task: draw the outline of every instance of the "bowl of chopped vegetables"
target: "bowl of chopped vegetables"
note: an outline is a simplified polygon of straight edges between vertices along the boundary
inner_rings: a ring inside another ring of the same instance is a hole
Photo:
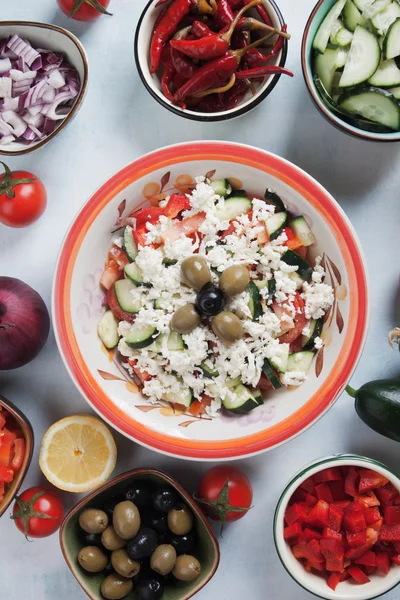
[[[139,19],[135,37],[135,60],[140,77],[147,90],[160,104],[172,112],[189,119],[206,122],[227,120],[247,113],[269,95],[282,75],[294,76],[285,67],[289,34],[279,9],[273,0],[163,0],[150,0]]]
[[[302,50],[302,68],[307,87],[315,104],[322,114],[336,127],[363,139],[375,141],[400,141],[400,6],[396,0],[377,0],[371,3],[360,0],[319,0],[309,18],[303,35]]]
[[[88,63],[85,51],[79,40],[67,30],[50,24],[21,21],[2,21],[0,27],[0,155],[19,155],[26,154],[43,146],[52,139],[69,123],[79,110],[85,95],[88,79]]]
[[[370,458],[350,454],[321,458],[301,470],[289,483],[279,501],[274,518],[274,534],[276,549],[284,567],[295,581],[305,589],[322,598],[330,600],[370,600],[388,592],[400,583],[400,480],[397,474],[381,463]]]
[[[88,402],[112,425],[132,439],[161,452],[199,460],[233,459],[263,452],[294,437],[321,417],[337,398],[348,381],[359,358],[367,331],[368,299],[364,261],[353,229],[334,199],[304,171],[272,154],[237,143],[195,142],[168,147],[144,156],[113,177],[91,198],[72,225],[61,250],[54,282],[53,317],[59,348],[72,377]]]
[[[29,467],[32,456],[34,444],[34,438],[32,429],[28,420],[23,413],[4,397],[0,395],[0,518],[2,516],[15,497],[21,485]]]

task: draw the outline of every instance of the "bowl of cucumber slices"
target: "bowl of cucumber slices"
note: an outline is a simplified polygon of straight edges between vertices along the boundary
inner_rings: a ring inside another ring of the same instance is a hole
[[[307,87],[315,104],[322,114],[334,125],[345,132],[366,140],[379,141],[400,141],[400,3],[396,0],[320,0],[310,16],[303,35],[302,50],[302,68]]]

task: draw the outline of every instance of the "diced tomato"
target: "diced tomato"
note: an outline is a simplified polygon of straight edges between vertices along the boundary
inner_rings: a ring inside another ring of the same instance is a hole
[[[289,240],[284,244],[291,250],[297,251],[304,247],[302,242],[298,237],[295,236],[291,239]]]
[[[352,565],[348,567],[347,571],[352,578],[359,584],[365,584],[370,582],[370,580],[366,574],[356,565]]]
[[[309,528],[305,528],[302,533],[300,537],[300,542],[308,542],[312,540],[313,539],[317,539],[318,541],[322,537],[321,533],[315,530]]]
[[[325,557],[326,563],[325,568],[329,571],[335,571],[342,572],[344,567],[344,549],[340,541],[333,539],[326,539],[322,538],[320,542],[320,547],[322,555]]]
[[[391,556],[391,560],[396,564],[400,566],[400,553],[396,554]]]
[[[339,508],[331,504],[329,508],[329,527],[334,530],[338,532],[341,530],[344,515],[343,511]]]
[[[328,586],[334,591],[335,591],[338,584],[340,583],[341,579],[341,573],[339,572],[331,572],[328,577],[327,582]]]
[[[348,532],[353,533],[357,533],[366,529],[367,525],[363,514],[360,510],[358,511],[345,514],[343,522],[344,529]]]
[[[312,528],[322,529],[328,526],[329,522],[329,504],[323,500],[319,500],[315,506],[311,509],[307,517],[305,522]]]
[[[358,496],[356,496],[355,500],[359,503],[366,507],[375,507],[380,505],[380,502],[373,491],[368,491],[363,494]]]
[[[389,553],[387,552],[378,552],[376,555],[376,564],[377,570],[385,575],[389,573],[391,565],[390,564],[390,560]]]
[[[395,499],[400,497],[399,492],[391,482],[389,482],[384,486],[376,490],[376,495],[383,504],[389,505],[394,503]]]
[[[354,562],[359,565],[367,566],[372,567],[376,567],[376,555],[373,551],[369,551],[360,557],[355,559]]]
[[[280,343],[293,343],[301,334],[307,321],[305,314],[305,303],[298,291],[296,294],[293,303],[296,313],[294,319],[294,327],[279,337]],[[275,310],[274,305],[273,306],[273,310]]]
[[[8,442],[4,442],[0,444],[0,468],[4,467],[8,468],[10,463],[11,457],[11,453],[13,442],[14,441],[10,441]]]
[[[0,445],[5,444],[7,444],[13,442],[17,437],[17,432],[12,430],[8,428],[4,428],[0,433]]]
[[[265,374],[262,374],[259,381],[257,385],[257,388],[263,391],[267,391],[275,389],[273,387],[273,386],[270,381],[266,376]]]
[[[305,260],[307,260],[308,248],[304,246],[297,248],[296,252],[299,256]]]
[[[286,233],[285,234],[288,240],[290,240],[294,238],[295,237],[293,231],[290,227],[287,227],[283,229],[282,233]]]
[[[164,243],[168,240],[171,244],[180,238],[183,233],[186,236],[196,232],[201,224],[202,224],[206,216],[204,212],[200,212],[179,222],[175,222],[164,232],[160,236],[163,243]]]
[[[19,470],[23,462],[24,457],[25,453],[25,442],[24,438],[16,438],[13,443],[13,448],[12,450],[13,454],[12,459],[10,464],[10,468],[15,472]]]
[[[140,229],[145,228],[147,223],[154,224],[158,223],[161,216],[165,214],[164,209],[159,207],[146,207],[148,208],[143,208],[136,211],[130,216],[134,217],[136,220],[136,229]]]
[[[207,413],[206,412],[206,408],[210,406],[212,401],[211,397],[205,394],[204,393],[201,400],[195,400],[191,405],[188,411],[191,415],[195,416],[199,415]]]
[[[14,476],[14,472],[11,468],[4,466],[0,466],[0,481],[7,483],[11,483],[13,480]]]
[[[105,264],[105,268],[101,276],[100,281],[100,285],[106,290],[111,289],[115,282],[123,277],[123,273],[116,262],[113,260],[107,260]]]
[[[116,262],[120,269],[121,271],[130,262],[128,257],[125,251],[121,248],[115,244],[110,248],[108,255],[109,260],[112,260]]]
[[[270,238],[269,234],[265,226],[266,225],[263,225],[262,230],[257,236],[257,241],[260,247],[261,246],[262,246],[269,242]]]
[[[168,202],[164,209],[164,213],[168,218],[173,219],[177,217],[181,212],[185,210],[190,210],[191,206],[190,202],[187,196],[182,194],[172,194],[170,197]]]
[[[293,543],[297,544],[299,540],[299,537],[302,533],[302,527],[300,523],[296,522],[289,526],[284,529],[284,539],[289,540]]]
[[[316,483],[320,483],[336,481],[342,481],[343,478],[339,467],[335,467],[333,468],[328,468],[323,470],[319,472],[314,475],[314,479]]]
[[[389,481],[388,479],[378,472],[367,469],[360,469],[359,472],[360,477],[359,490],[359,494],[363,494],[363,493],[386,485]]]
[[[347,473],[345,480],[345,492],[349,495],[355,497],[358,495],[359,480],[360,478],[357,471],[353,467],[349,467]]]
[[[355,548],[364,547],[366,544],[367,540],[366,533],[366,529],[357,533],[346,532],[346,539],[347,543],[350,548]]]
[[[378,507],[374,507],[370,508],[367,508],[363,511],[367,525],[371,525],[375,523],[380,521],[382,517],[380,511]]]
[[[1,412],[0,413],[0,430],[2,430],[5,425],[6,421],[6,414],[8,414],[4,411],[3,411]]]
[[[327,483],[321,483],[317,485],[316,486],[316,491],[318,499],[319,500],[324,500],[325,502],[332,503],[333,501],[333,497],[330,488]]]
[[[146,381],[148,381],[153,378],[152,377],[149,373],[145,371],[140,369],[136,366],[137,364],[137,360],[135,359],[129,358],[128,361],[129,365],[131,366],[135,373],[135,374],[140,381],[143,386]]]
[[[285,520],[288,525],[291,525],[299,520],[302,524],[307,517],[307,511],[300,503],[296,503],[289,507],[288,507],[285,513]]]
[[[329,485],[331,492],[334,501],[340,501],[348,499],[350,497],[345,493],[344,486],[344,481],[342,478],[341,480],[335,481],[329,481],[328,485]]]
[[[400,525],[389,525],[383,524],[379,536],[381,541],[390,542],[400,542]]]
[[[115,291],[114,285],[108,290],[107,297],[107,303],[110,309],[118,320],[122,321],[120,320],[131,322],[131,323],[135,321],[136,315],[125,311],[121,308],[117,299]]]
[[[305,490],[309,493],[315,495],[315,485],[313,477],[311,477],[304,481],[300,484],[300,488]]]
[[[334,539],[341,542],[343,541],[343,537],[341,533],[329,527],[325,527],[323,530],[322,537],[325,539]]]

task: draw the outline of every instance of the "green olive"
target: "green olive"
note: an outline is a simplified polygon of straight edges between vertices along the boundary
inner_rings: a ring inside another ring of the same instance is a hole
[[[211,281],[211,274],[205,259],[197,255],[195,255],[185,259],[181,266],[181,279],[184,284],[196,290],[200,290],[203,286]]]
[[[139,572],[140,568],[140,563],[130,557],[125,549],[119,549],[112,552],[111,557],[111,563],[116,572],[120,575],[127,578],[132,578]]]
[[[113,524],[115,531],[119,537],[126,540],[131,539],[136,536],[140,528],[141,522],[139,511],[135,504],[130,501],[124,501],[117,504],[113,513]]]
[[[227,311],[223,311],[212,319],[212,324],[211,322],[212,329],[216,336],[224,343],[231,343],[242,338],[244,334],[243,326],[241,320],[233,313]]]
[[[79,522],[80,526],[85,532],[89,533],[98,534],[103,532],[107,528],[109,520],[107,515],[104,511],[96,509],[87,509],[82,512],[79,517]]]
[[[250,281],[250,277],[248,269],[243,265],[233,265],[235,266],[228,267],[222,274],[219,281],[219,286],[222,291],[228,295],[233,296],[241,293],[246,290],[248,286]]]
[[[116,534],[114,527],[111,525],[102,533],[101,540],[102,544],[107,550],[111,551],[118,550],[122,548],[127,544],[127,540],[125,540]]]
[[[181,334],[185,334],[191,332],[200,325],[200,317],[195,308],[194,304],[189,303],[182,307],[177,310],[174,314],[171,321],[171,328]]]
[[[201,566],[198,560],[194,556],[188,555],[182,555],[177,558],[173,572],[172,572],[175,578],[181,581],[192,581],[200,575],[201,571]]]
[[[193,514],[191,510],[184,504],[179,504],[169,511],[168,516],[168,527],[174,534],[179,535],[185,535],[190,532],[193,526]]]
[[[156,548],[151,557],[150,564],[152,570],[164,576],[170,573],[174,568],[177,557],[175,548],[171,545],[166,544],[162,544]]]
[[[82,548],[78,555],[78,561],[81,567],[86,571],[92,573],[97,573],[103,570],[107,566],[108,560],[106,555],[99,547],[95,546],[89,546]]]
[[[105,578],[101,586],[101,592],[102,596],[108,600],[120,600],[129,594],[133,587],[133,583],[131,579],[125,578],[115,573]]]

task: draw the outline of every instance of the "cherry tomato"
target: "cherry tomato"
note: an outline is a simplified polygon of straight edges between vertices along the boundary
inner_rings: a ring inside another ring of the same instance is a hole
[[[225,522],[235,521],[243,518],[251,507],[253,497],[252,486],[247,476],[237,468],[229,465],[221,465],[213,468],[205,473],[200,482],[196,498],[205,512],[214,520]]]
[[[26,490],[17,498],[13,508],[13,515],[10,517],[14,520],[17,527],[26,537],[39,538],[46,537],[58,530],[62,521],[64,513],[64,505],[59,495],[54,491],[41,487],[36,486]]]
[[[45,188],[41,180],[31,173],[24,171],[11,171],[5,164],[0,161],[5,169],[5,173],[0,176],[0,222],[11,227],[24,227],[33,223],[40,217],[46,208],[47,200],[47,196]]]
[[[91,0],[90,2],[87,0],[57,0],[57,4],[64,13],[75,20],[82,21],[92,21],[98,18],[103,14],[110,15],[110,14],[107,10],[111,0]]]

